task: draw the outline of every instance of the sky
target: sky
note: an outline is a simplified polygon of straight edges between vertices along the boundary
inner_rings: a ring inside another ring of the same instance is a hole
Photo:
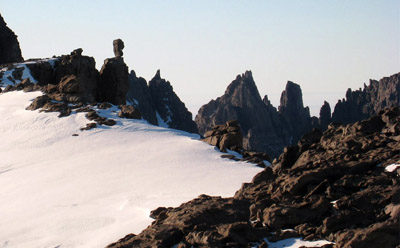
[[[247,70],[251,70],[261,96],[267,95],[275,107],[279,106],[280,95],[289,80],[302,86],[304,104],[310,107],[311,114],[317,115],[325,99],[331,104],[332,112],[337,100],[344,97],[347,88],[358,89],[371,79],[379,79],[400,72],[400,0],[317,0],[311,1],[289,0],[285,1],[253,0],[246,1],[230,0],[177,1],[153,0],[140,1],[132,0],[109,1],[73,0],[66,1],[54,0],[31,1],[27,0],[12,1],[0,0],[0,12],[11,29],[17,34],[24,58],[41,58],[70,53],[75,48],[83,48],[83,53],[96,59],[96,67],[100,69],[105,58],[113,57],[112,40],[120,38],[125,42],[124,59],[130,70],[149,81],[160,68],[162,77],[171,82],[176,93],[195,116],[202,105],[222,95],[231,81]]]

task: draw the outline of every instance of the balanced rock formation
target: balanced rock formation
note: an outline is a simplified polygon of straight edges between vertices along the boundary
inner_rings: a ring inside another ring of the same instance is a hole
[[[303,107],[301,91],[299,86],[293,83],[289,82],[284,93],[282,95],[282,104],[279,112],[272,105],[266,95],[262,101],[251,72],[247,70],[245,74],[239,75],[227,88],[224,95],[216,99],[201,107],[195,119],[199,129],[200,133],[204,135],[207,131],[211,130],[213,126],[222,124],[229,120],[238,120],[240,125],[243,136],[243,148],[247,150],[266,152],[273,157],[279,156],[285,146],[295,142],[299,139],[304,132],[311,130],[311,120],[308,109]],[[291,116],[292,112],[296,112],[294,117]],[[302,125],[297,126],[298,122]]]
[[[385,77],[378,81],[371,79],[368,86],[364,84],[364,88],[353,91],[350,89],[347,90],[345,99],[339,100],[334,109],[332,116],[332,121],[343,123],[350,123],[364,119],[376,114],[383,109],[388,107],[399,106],[400,104],[400,72],[389,77]]]
[[[207,247],[268,247],[263,238],[275,241],[291,237],[301,237],[306,240],[319,240],[323,239],[334,242],[323,247],[395,247],[399,244],[400,196],[400,170],[393,167],[400,167],[400,108],[393,108],[380,112],[379,116],[349,125],[331,124],[323,134],[316,129],[303,137],[298,144],[288,148],[272,165],[255,176],[251,183],[245,183],[233,198],[212,197],[203,195],[176,208],[168,208],[160,207],[149,214],[155,221],[138,235],[130,234],[107,247]]]
[[[9,28],[1,15],[0,16],[0,64],[19,62],[23,61],[23,57],[22,56],[21,51],[17,37],[13,31]]]
[[[115,57],[122,57],[123,55],[124,43],[121,39],[117,39],[113,41],[113,49]]]

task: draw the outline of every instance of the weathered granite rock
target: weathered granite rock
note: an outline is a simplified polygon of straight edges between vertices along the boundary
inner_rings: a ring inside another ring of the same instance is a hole
[[[9,28],[1,15],[0,16],[0,64],[19,62],[23,61],[23,57],[22,56],[21,51],[17,37],[13,31]]]
[[[156,74],[153,78],[149,83],[149,89],[154,105],[155,109],[159,115],[163,122],[171,128],[177,129],[185,131],[192,133],[198,133],[198,130],[196,124],[192,119],[192,114],[188,110],[183,102],[179,98],[174,91],[169,81],[162,79],[160,75],[159,69]]]

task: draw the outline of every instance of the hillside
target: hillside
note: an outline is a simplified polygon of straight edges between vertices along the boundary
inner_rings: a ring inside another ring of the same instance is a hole
[[[243,181],[248,181],[261,169],[253,165],[234,162],[220,158],[220,154],[210,146],[198,140],[198,136],[181,131],[153,126],[141,120],[120,119],[116,116],[117,106],[107,110],[98,110],[99,114],[116,120],[117,124],[111,127],[103,126],[87,131],[79,131],[89,122],[83,113],[72,112],[70,116],[59,118],[57,113],[43,113],[25,110],[34,98],[43,93],[38,91],[27,93],[17,91],[0,94],[0,128],[1,132],[0,153],[0,197],[3,201],[0,205],[0,243],[4,247],[103,247],[131,231],[139,232],[152,222],[148,216],[151,210],[159,206],[176,206],[201,194],[231,196]]]

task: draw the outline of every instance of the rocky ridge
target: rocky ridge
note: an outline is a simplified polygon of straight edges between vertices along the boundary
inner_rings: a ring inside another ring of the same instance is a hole
[[[75,49],[71,54],[49,59],[37,59],[18,64],[10,64],[0,72],[0,85],[7,85],[0,93],[16,90],[22,90],[27,91],[40,90],[45,94],[36,99],[27,109],[32,110],[40,109],[47,112],[59,112],[61,117],[69,115],[75,111],[82,112],[88,112],[88,119],[96,121],[100,125],[114,125],[115,121],[95,115],[95,106],[102,108],[111,104],[119,105],[121,110],[120,117],[139,119],[143,118],[153,125],[160,125],[165,124],[169,127],[190,132],[197,133],[197,127],[191,118],[191,114],[173,91],[172,87],[169,82],[157,77],[152,81],[152,87],[149,87],[143,78],[137,78],[133,70],[129,75],[128,68],[124,62],[122,56],[123,43],[120,39],[113,43],[116,57],[106,59],[101,71],[97,71],[94,58],[82,55],[82,49]],[[92,123],[87,127],[81,129],[88,130],[97,126]]]
[[[394,247],[399,244],[400,184],[399,176],[400,170],[400,109],[397,107],[381,111],[380,115],[348,125],[331,124],[325,132],[314,130],[303,137],[296,145],[286,148],[283,154],[269,167],[255,176],[251,183],[245,183],[233,198],[212,197],[203,195],[176,208],[167,208],[161,207],[151,212],[151,217],[156,219],[151,225],[138,235],[131,234],[107,247],[170,247],[176,245],[180,247],[268,247],[263,238],[273,241],[301,235],[305,240],[316,240],[325,239],[334,243],[323,247]]]
[[[331,121],[343,123],[347,124],[367,118],[378,113],[385,108],[392,107],[400,105],[400,72],[389,77],[385,77],[378,81],[376,80],[370,80],[369,85],[364,84],[363,89],[353,91],[350,89],[347,90],[345,98],[339,101],[335,106]]]
[[[201,107],[195,119],[199,129],[200,133],[204,135],[207,131],[211,130],[214,125],[219,125],[231,120],[238,120],[240,125],[243,136],[243,146],[245,150],[249,150],[266,152],[273,157],[279,156],[285,146],[295,143],[305,132],[311,130],[311,119],[308,108],[304,108],[300,86],[291,82],[287,83],[286,90],[282,93],[279,111],[269,102],[267,95],[262,100],[255,83],[251,71],[246,71],[246,73],[237,76],[235,80],[227,88],[224,95],[216,99]]]
[[[196,124],[192,119],[192,115],[188,110],[183,102],[179,98],[174,91],[170,82],[161,78],[159,69],[156,74],[148,84],[145,79],[136,76],[135,72],[132,70],[129,76],[130,88],[127,96],[128,102],[139,109],[143,114],[143,118],[152,124],[168,127],[185,131],[192,133],[199,133]]]

